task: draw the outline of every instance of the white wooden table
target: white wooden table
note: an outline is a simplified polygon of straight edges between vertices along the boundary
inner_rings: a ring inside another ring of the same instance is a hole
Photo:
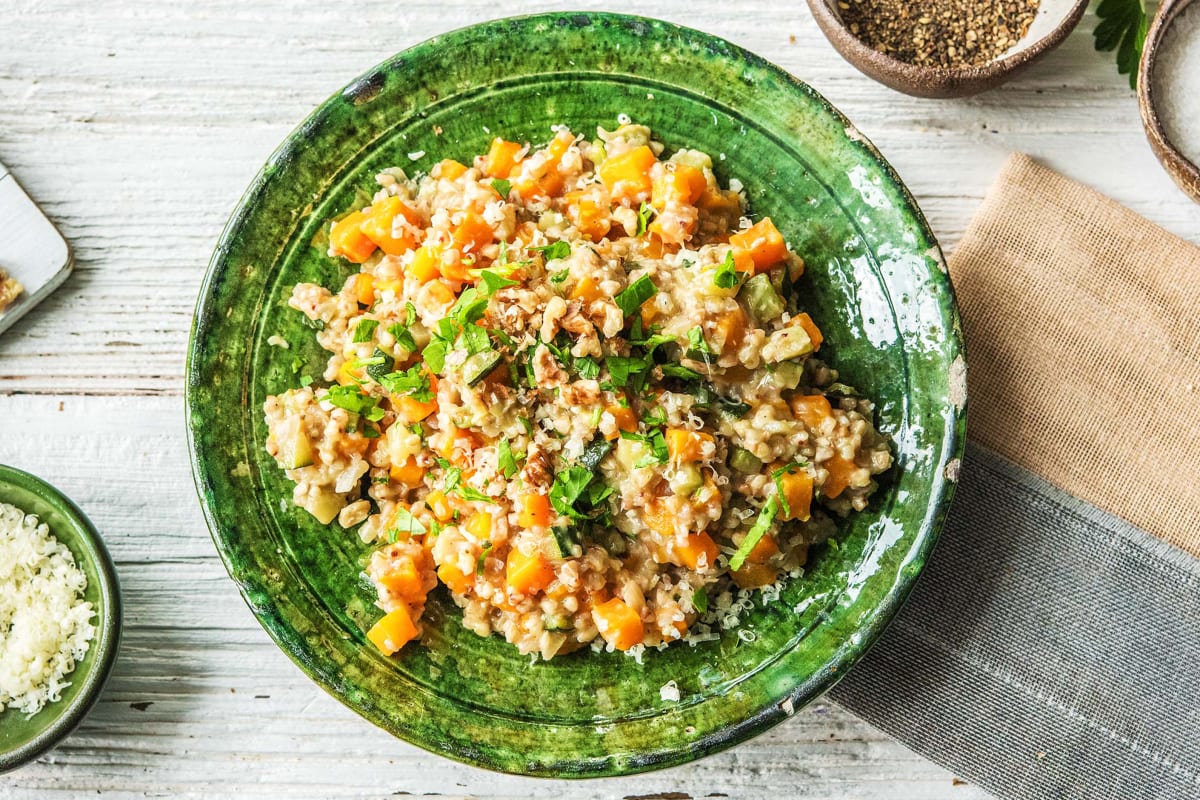
[[[552,9],[560,4],[541,0],[447,2],[362,0],[319,3],[279,0],[97,0],[9,0],[0,27],[0,157],[57,223],[75,248],[77,272],[58,293],[0,338],[0,461],[43,475],[73,497],[103,531],[119,567],[126,603],[125,642],[114,677],[90,719],[64,745],[37,763],[0,780],[0,797],[155,796],[376,796],[398,793],[497,798],[760,797],[976,798],[985,796],[829,703],[818,702],[761,738],[689,766],[629,779],[570,783],[508,778],[457,765],[390,738],[314,686],[273,644],[248,611],[218,560],[198,506],[187,462],[182,401],[185,351],[196,293],[214,243],[236,200],[273,148],[320,101],[376,62],[430,35],[497,16]],[[800,0],[787,5],[761,0],[688,0],[656,4],[576,2],[572,6],[653,14],[730,38],[807,80],[851,117],[894,164],[918,198],[947,251],[953,248],[1006,154],[1021,149],[1111,195],[1169,229],[1200,243],[1200,210],[1168,182],[1142,137],[1133,95],[1108,56],[1091,50],[1091,15],[1064,46],[1015,82],[977,99],[929,102],[897,95],[853,71],[825,42]]]

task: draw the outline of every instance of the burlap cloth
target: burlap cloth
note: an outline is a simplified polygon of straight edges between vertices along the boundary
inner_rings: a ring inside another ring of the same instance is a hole
[[[968,444],[956,497],[937,547],[905,606],[872,649],[831,692],[832,698],[927,757],[1005,799],[1065,798],[1158,800],[1200,798],[1200,560],[1200,445],[1200,251],[1112,201],[1019,155],[1003,169],[949,263],[964,320],[968,367]]]
[[[969,368],[969,437],[1051,482],[1200,558],[1200,248],[1170,234],[1112,200],[1035,163],[1025,155],[1014,155],[1007,163],[948,263],[964,320]]]

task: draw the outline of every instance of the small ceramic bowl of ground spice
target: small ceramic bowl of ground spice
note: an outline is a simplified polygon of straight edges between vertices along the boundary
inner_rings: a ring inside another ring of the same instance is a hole
[[[817,23],[838,52],[863,73],[898,91],[915,96],[941,98],[969,96],[996,87],[1061,43],[1079,22],[1086,9],[1088,0],[807,0]]]

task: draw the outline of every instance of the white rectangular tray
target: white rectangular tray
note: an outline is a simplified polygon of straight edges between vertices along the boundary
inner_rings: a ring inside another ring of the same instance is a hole
[[[23,285],[24,291],[8,308],[0,312],[0,334],[4,331],[55,289],[67,278],[72,268],[72,253],[65,239],[23,190],[4,165],[0,162],[0,267]]]

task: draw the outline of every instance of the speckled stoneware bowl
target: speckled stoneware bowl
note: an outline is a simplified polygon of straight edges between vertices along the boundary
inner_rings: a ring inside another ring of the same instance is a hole
[[[970,96],[997,87],[1062,43],[1078,24],[1087,8],[1088,0],[1041,0],[1038,12],[1026,35],[1015,45],[995,59],[982,65],[947,68],[914,65],[877,51],[866,44],[850,31],[842,21],[837,0],[808,0],[808,4],[819,26],[834,47],[847,61],[866,75],[898,91],[914,96],[932,98],[952,98]]]
[[[1159,47],[1173,23],[1195,0],[1164,0],[1159,5],[1153,21],[1149,27],[1139,67],[1137,88],[1139,108],[1144,130],[1155,155],[1176,184],[1193,200],[1200,204],[1200,165],[1189,160],[1170,140],[1158,112],[1158,78],[1157,71]]]
[[[872,145],[812,89],[758,57],[712,36],[653,20],[598,13],[561,13],[488,22],[429,40],[374,68],[327,101],[286,140],[253,183],[220,239],[201,293],[191,341],[187,388],[190,439],[197,485],[218,548],[230,573],[268,632],[314,680],[366,718],[412,743],[465,762],[507,772],[566,777],[624,774],[684,762],[734,744],[777,724],[832,685],[863,653],[899,608],[928,555],[947,509],[962,443],[965,369],[956,306],[939,248],[911,197]],[[650,126],[669,147],[694,146],[713,154],[720,179],[742,178],[755,214],[769,214],[809,265],[801,289],[827,340],[821,354],[842,369],[842,378],[878,400],[878,425],[894,440],[897,462],[867,512],[846,520],[834,545],[815,552],[804,578],[787,584],[778,603],[756,606],[741,629],[695,647],[674,646],[636,660],[617,653],[585,652],[534,664],[498,637],[481,638],[463,628],[458,610],[440,588],[430,596],[423,640],[389,659],[365,641],[364,633],[381,614],[358,577],[368,551],[354,533],[322,526],[290,503],[291,485],[262,447],[267,435],[260,410],[265,396],[297,385],[297,373],[321,374],[326,356],[287,299],[298,280],[340,286],[351,269],[312,245],[316,233],[386,166],[425,171],[443,157],[465,159],[486,149],[493,135],[544,143],[559,122],[581,132],[614,125],[622,112]],[[672,680],[679,686],[679,701],[663,700],[659,689]],[[288,350],[266,344],[272,334],[287,338]]]
[[[16,769],[36,759],[56,746],[78,726],[97,701],[116,661],[120,643],[122,612],[119,585],[115,569],[102,539],[85,515],[73,502],[43,480],[20,470],[0,465],[0,501],[37,515],[57,539],[71,550],[77,564],[87,577],[86,600],[91,602],[96,611],[93,621],[96,633],[85,656],[66,679],[71,683],[58,702],[50,703],[31,718],[13,708],[0,712],[0,773]]]

